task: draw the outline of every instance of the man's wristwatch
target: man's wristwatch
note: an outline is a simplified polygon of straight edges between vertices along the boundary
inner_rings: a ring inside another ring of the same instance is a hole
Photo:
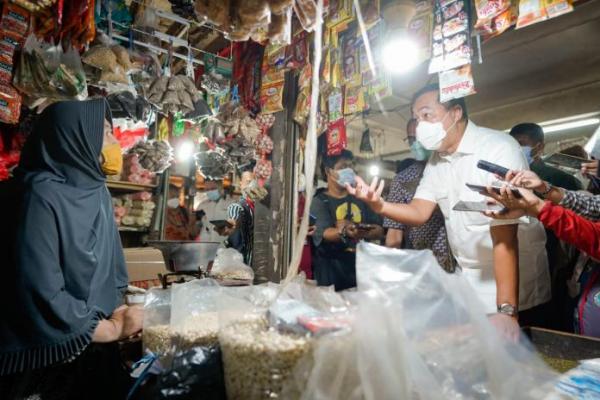
[[[552,186],[549,182],[544,182],[544,183],[546,186],[546,190],[542,192],[538,192],[539,195],[545,198],[550,192],[553,188],[553,184]]]
[[[498,313],[507,315],[512,317],[516,317],[518,310],[517,312],[517,307],[512,305],[509,303],[504,303],[502,304],[497,306],[497,311]]]

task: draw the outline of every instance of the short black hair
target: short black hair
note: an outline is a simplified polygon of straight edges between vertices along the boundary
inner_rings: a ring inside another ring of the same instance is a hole
[[[411,104],[411,108],[413,108],[416,101],[423,95],[430,92],[434,91],[438,93],[438,100],[447,110],[457,106],[461,108],[463,113],[462,120],[465,121],[468,119],[468,113],[466,103],[464,98],[452,99],[446,102],[442,103],[439,96],[440,88],[438,83],[432,83],[423,87],[416,92],[413,96]]]
[[[544,143],[544,135],[543,128],[537,124],[533,123],[522,123],[515,126],[511,129],[510,134],[512,137],[519,136],[525,136],[529,138],[536,143]]]
[[[338,155],[330,156],[324,155],[321,162],[321,172],[323,180],[327,180],[326,169],[333,169],[337,163],[341,160],[353,160],[354,156],[352,152],[348,150],[344,150]]]

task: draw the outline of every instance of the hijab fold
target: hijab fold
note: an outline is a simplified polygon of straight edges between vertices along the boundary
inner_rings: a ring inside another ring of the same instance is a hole
[[[4,230],[11,239],[6,241],[7,263],[1,267],[7,278],[8,288],[0,292],[5,312],[0,321],[0,376],[43,367],[71,360],[84,350],[91,341],[98,322],[110,316],[119,302],[120,291],[127,286],[127,273],[118,232],[114,222],[112,205],[99,160],[103,141],[104,121],[108,108],[104,98],[80,102],[74,101],[61,102],[50,106],[42,113],[24,147],[13,184],[15,191],[13,208],[3,205],[0,212],[17,214],[4,220],[12,222]]]

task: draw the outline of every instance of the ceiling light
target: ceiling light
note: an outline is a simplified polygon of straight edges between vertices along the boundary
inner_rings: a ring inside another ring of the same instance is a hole
[[[194,143],[190,141],[184,141],[178,146],[177,151],[177,157],[178,161],[183,162],[187,161],[192,157],[194,153],[195,147]]]
[[[391,39],[385,46],[383,50],[383,64],[387,70],[393,73],[405,73],[413,69],[419,64],[420,56],[420,49],[415,41],[408,37],[396,37],[395,39]]]
[[[554,132],[567,130],[572,129],[600,124],[600,118],[590,118],[586,119],[558,124],[555,125],[545,126],[543,128],[544,133],[550,133]]]
[[[369,174],[374,177],[375,177],[380,175],[380,170],[379,166],[375,165],[371,165],[369,168]]]

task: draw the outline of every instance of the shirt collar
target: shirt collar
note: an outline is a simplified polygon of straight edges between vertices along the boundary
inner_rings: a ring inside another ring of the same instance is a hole
[[[477,147],[478,137],[477,132],[478,126],[472,122],[473,121],[468,120],[466,129],[464,133],[460,143],[455,153],[466,154],[471,154],[475,153]]]

